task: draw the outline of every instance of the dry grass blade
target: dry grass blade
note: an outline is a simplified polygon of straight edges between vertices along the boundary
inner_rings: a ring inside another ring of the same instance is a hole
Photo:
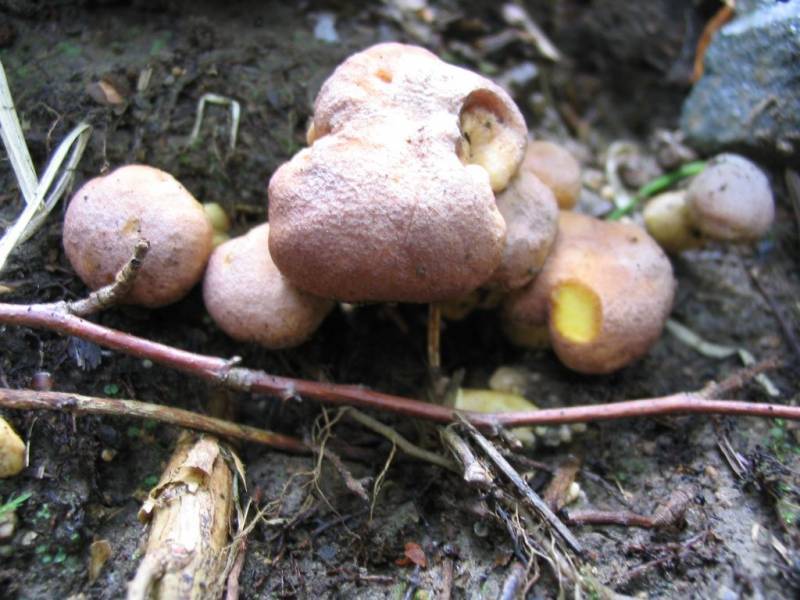
[[[232,98],[211,93],[206,93],[198,100],[196,118],[188,140],[188,145],[192,145],[198,141],[206,104],[212,104],[230,107],[231,121],[231,127],[229,137],[229,147],[232,152],[236,145],[241,114],[241,106],[239,102]]]
[[[0,62],[0,126],[2,126],[2,138],[10,159],[21,190],[26,201],[25,208],[17,220],[5,233],[0,242],[0,272],[5,265],[7,258],[16,247],[35,232],[61,197],[71,185],[75,169],[84,151],[92,129],[90,125],[82,123],[75,127],[60,144],[51,158],[41,179],[37,183],[36,174],[23,135],[4,72]]]
[[[23,134],[2,63],[0,61],[0,134],[11,164],[24,198],[27,204],[33,204],[37,183],[37,177]]]
[[[673,336],[686,345],[692,348],[704,356],[717,359],[723,359],[737,354],[744,365],[749,367],[757,363],[754,356],[747,349],[716,344],[705,340],[692,330],[673,319],[669,319],[664,326]],[[755,377],[756,381],[761,385],[770,396],[775,397],[780,396],[780,392],[768,377],[763,373],[758,373]]]

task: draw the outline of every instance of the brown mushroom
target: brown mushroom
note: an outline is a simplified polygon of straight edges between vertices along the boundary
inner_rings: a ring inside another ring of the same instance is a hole
[[[166,305],[182,298],[200,280],[212,247],[212,228],[199,202],[171,175],[153,167],[142,165],[128,165],[86,182],[74,195],[66,212],[63,229],[63,242],[66,254],[74,269],[87,286],[96,289],[112,282],[117,272],[130,258],[137,241],[142,238],[150,241],[150,250],[125,302],[150,307]]]
[[[732,154],[722,154],[711,160],[705,170],[693,179],[687,191],[687,206],[692,223],[704,234],[713,239],[729,241],[748,241],[760,238],[767,232],[774,218],[774,200],[767,178],[757,166],[743,157]]]
[[[553,191],[560,209],[565,210],[573,209],[578,200],[581,189],[581,166],[571,153],[561,146],[553,142],[541,140],[531,140],[528,144],[523,162],[520,168],[535,175],[547,186]]]
[[[486,284],[489,287],[498,287],[506,292],[527,285],[540,270],[546,259],[557,234],[558,224],[558,207],[554,196],[550,189],[530,172],[521,169],[517,176],[512,180],[507,188],[497,196],[496,201],[498,208],[506,223],[507,229],[502,261]]]
[[[267,223],[253,229],[244,236],[234,238],[222,244],[212,253],[204,279],[203,294],[207,310],[216,324],[232,338],[242,341],[254,342],[271,349],[297,346],[311,336],[334,305],[333,301],[312,296],[294,287],[277,269],[266,250],[270,229]]]
[[[526,127],[518,108],[501,88],[477,74],[446,64],[424,49],[392,43],[375,46],[348,58],[324,84],[316,100],[314,118],[308,139],[313,143],[276,171],[269,184],[270,253],[279,269],[294,285],[318,296],[353,302],[376,301],[432,302],[466,295],[485,281],[501,262],[506,225],[495,204],[493,192],[502,190],[521,162],[526,142]]]
[[[650,200],[642,212],[648,232],[669,252],[678,253],[684,250],[700,247],[710,239],[731,242],[749,242],[759,239],[767,232],[774,219],[774,200],[767,178],[756,165],[741,156],[730,154],[723,154],[712,159],[704,170],[693,179],[687,189],[664,193]]]
[[[676,286],[670,263],[659,246],[643,229],[631,224],[603,221],[580,214],[562,211],[559,220],[559,235],[541,273],[531,285],[511,295],[503,306],[504,326],[515,343],[525,343],[547,324],[552,347],[561,361],[571,369],[585,373],[608,373],[624,366],[644,355],[658,338],[670,311]]]

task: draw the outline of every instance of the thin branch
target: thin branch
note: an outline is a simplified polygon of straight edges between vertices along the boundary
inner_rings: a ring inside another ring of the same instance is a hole
[[[653,517],[627,511],[612,511],[588,509],[566,511],[565,519],[567,523],[574,526],[589,525],[618,525],[627,527],[654,528]]]
[[[795,355],[796,360],[800,358],[800,342],[794,332],[792,327],[788,321],[783,310],[774,297],[769,291],[762,281],[759,273],[756,268],[750,268],[747,271],[751,279],[768,304],[783,333],[785,338]]]
[[[295,453],[307,453],[311,450],[301,441],[292,437],[195,413],[190,411],[162,405],[130,400],[100,398],[60,392],[49,392],[0,388],[0,407],[13,409],[66,411],[75,414],[98,414],[150,419],[169,424],[269,446],[278,449]]]
[[[453,462],[438,454],[426,450],[415,445],[409,441],[392,428],[369,416],[353,408],[348,408],[346,414],[364,426],[376,432],[385,437],[407,454],[421,460],[426,461],[454,472],[460,472]]]
[[[463,469],[463,478],[468,484],[487,489],[491,487],[493,482],[493,477],[487,469],[475,455],[467,442],[462,439],[453,429],[451,425],[440,429],[439,433],[444,445],[448,447],[451,452]]]
[[[569,530],[550,509],[544,501],[520,476],[516,471],[491,443],[467,420],[462,418],[461,421],[470,435],[492,461],[504,474],[531,505],[542,520],[560,535],[567,544],[578,554],[583,554],[583,549],[580,543]]]
[[[101,346],[185,372],[199,378],[243,390],[283,397],[300,396],[328,404],[369,408],[441,423],[455,421],[455,412],[452,408],[369,390],[361,386],[318,382],[275,376],[262,371],[232,366],[231,360],[185,351],[105,327],[56,309],[50,304],[19,305],[0,303],[0,324],[24,326],[48,330],[85,339]],[[481,428],[547,425],[684,414],[719,414],[800,420],[800,407],[775,404],[741,402],[734,400],[709,400],[701,393],[679,393],[669,396],[611,403],[561,408],[499,413],[462,412],[471,423]],[[759,372],[771,368],[772,364],[761,364]]]
[[[63,304],[64,310],[70,314],[82,317],[99,312],[114,305],[123,300],[132,287],[150,247],[148,240],[140,239],[135,246],[131,257],[128,261],[117,273],[113,282],[89,294],[87,298]]]

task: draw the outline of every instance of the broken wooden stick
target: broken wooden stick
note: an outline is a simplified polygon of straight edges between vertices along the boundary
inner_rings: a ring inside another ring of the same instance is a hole
[[[235,563],[229,559],[229,552],[238,552],[238,545],[230,543],[230,522],[235,500],[233,481],[236,476],[225,455],[226,449],[216,437],[185,432],[180,436],[175,450],[159,482],[151,491],[139,512],[139,519],[150,524],[145,554],[128,589],[128,600],[165,599],[179,598],[196,600],[219,598],[224,590],[230,565]]]

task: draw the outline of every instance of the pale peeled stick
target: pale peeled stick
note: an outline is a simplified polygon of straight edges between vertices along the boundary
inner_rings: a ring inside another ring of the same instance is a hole
[[[137,240],[144,239],[150,243],[150,249],[129,293],[122,302],[150,307],[158,307],[175,302],[185,296],[201,277],[212,248],[212,227],[200,203],[171,175],[156,168],[144,165],[127,165],[87,182],[74,194],[66,212],[63,229],[63,242],[67,257],[78,275],[89,288],[97,289],[114,281],[115,275],[131,257]]]
[[[334,301],[316,297],[299,290],[284,277],[273,263],[267,250],[270,225],[264,223],[244,235],[227,241],[215,249],[210,259],[204,280],[203,293],[206,308],[217,325],[231,337],[240,341],[254,342],[271,349],[287,348],[298,345],[310,337],[333,307]]]
[[[316,295],[349,302],[382,301],[432,302],[464,296],[482,284],[501,262],[506,225],[495,204],[494,192],[503,190],[521,162],[527,140],[524,119],[512,100],[499,86],[477,74],[447,64],[423,48],[391,43],[374,46],[347,59],[324,84],[316,100],[313,124],[307,137],[311,145],[277,170],[269,183],[270,253],[281,272],[297,286]]]
[[[559,220],[559,235],[541,273],[531,285],[511,295],[503,306],[504,327],[515,343],[526,343],[527,329],[538,331],[546,323],[553,349],[561,361],[571,369],[588,374],[610,373],[643,356],[658,339],[671,309],[676,287],[670,262],[660,247],[643,229],[631,224],[603,221],[584,215],[562,211]]]
[[[0,478],[6,478],[18,474],[25,466],[25,444],[19,436],[5,419],[0,416]]]

